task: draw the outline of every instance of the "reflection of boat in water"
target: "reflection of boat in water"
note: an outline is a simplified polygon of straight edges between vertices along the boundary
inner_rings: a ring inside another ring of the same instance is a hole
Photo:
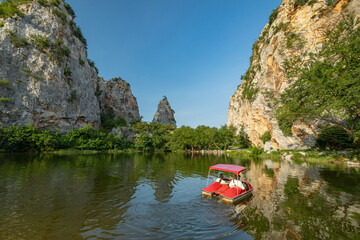
[[[220,174],[220,178],[216,179],[213,183],[209,185],[205,188],[201,189],[203,196],[219,196],[223,201],[233,203],[240,201],[247,198],[252,194],[253,188],[248,182],[240,180],[240,173],[246,170],[246,168],[242,166],[226,164],[217,164],[209,168],[209,172],[208,181],[210,176],[211,170],[219,170],[225,172],[236,173],[236,179],[224,178]]]

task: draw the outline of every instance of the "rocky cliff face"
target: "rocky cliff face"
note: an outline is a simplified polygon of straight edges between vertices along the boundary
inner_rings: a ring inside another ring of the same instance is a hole
[[[158,109],[154,116],[153,120],[152,122],[161,124],[166,125],[171,125],[175,127],[176,127],[176,121],[174,115],[175,112],[171,107],[166,97],[164,97],[160,102],[158,105]]]
[[[271,142],[267,144],[269,148],[280,149],[300,149],[307,148],[313,144],[319,124],[315,122],[311,125],[300,122],[296,122],[292,127],[292,136],[285,136],[274,116],[275,109],[272,102],[290,85],[292,80],[286,78],[283,66],[285,60],[298,56],[304,56],[304,52],[316,52],[322,48],[322,44],[325,39],[325,32],[334,29],[342,18],[344,14],[351,14],[359,18],[360,14],[360,1],[356,0],[337,0],[330,7],[325,0],[317,0],[312,5],[310,0],[306,5],[294,7],[295,0],[283,0],[282,3],[269,20],[270,20],[263,30],[258,40],[253,47],[253,55],[251,59],[250,68],[246,75],[247,81],[243,81],[239,86],[235,93],[231,98],[228,113],[228,125],[233,125],[239,129],[243,126],[245,130],[248,134],[251,142],[259,146],[263,146],[263,142],[260,138],[267,131],[272,134]]]
[[[71,8],[62,1],[40,1],[30,0],[28,1],[14,1],[18,14],[0,15],[0,126],[19,125],[26,125],[32,122],[37,128],[54,130],[59,129],[65,131],[75,128],[82,127],[89,124],[96,128],[100,125],[100,105],[97,96],[99,84],[103,92],[110,94],[101,99],[107,103],[101,104],[107,106],[108,102],[120,103],[115,108],[121,114],[126,114],[125,118],[130,119],[128,112],[132,113],[135,120],[139,115],[136,111],[137,104],[133,97],[127,101],[123,99],[132,94],[121,97],[115,95],[116,91],[122,92],[130,88],[121,84],[107,83],[103,81],[98,81],[98,74],[93,62],[87,59],[86,41],[80,30],[73,21],[74,14]],[[125,111],[128,102],[132,110]]]
[[[99,99],[101,106],[102,111],[106,112],[111,109],[115,115],[120,115],[124,117],[128,122],[135,121],[140,121],[141,119],[139,112],[138,105],[135,97],[134,97],[130,88],[130,84],[120,78],[114,78],[109,81],[105,81],[100,78],[98,84],[98,89]]]

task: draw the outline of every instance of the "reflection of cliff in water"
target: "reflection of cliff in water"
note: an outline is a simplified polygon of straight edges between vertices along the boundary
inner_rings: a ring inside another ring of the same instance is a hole
[[[352,239],[359,237],[360,227],[359,223],[360,211],[359,191],[353,191],[360,188],[360,173],[357,171],[350,171],[324,169],[320,167],[312,167],[305,164],[299,165],[287,161],[277,162],[266,160],[256,164],[252,161],[249,171],[246,172],[246,177],[253,186],[255,196],[249,207],[244,210],[244,212],[248,218],[241,221],[248,221],[244,230],[253,235],[254,239],[301,239],[338,239],[348,238]],[[334,184],[337,177],[341,177],[340,184]],[[347,188],[335,187],[342,184],[348,184]]]

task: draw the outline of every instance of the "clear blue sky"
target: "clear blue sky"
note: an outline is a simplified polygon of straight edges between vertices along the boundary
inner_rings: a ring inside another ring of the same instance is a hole
[[[77,16],[76,20],[88,42],[88,55],[95,63],[99,70],[99,75],[108,80],[114,77],[120,77],[130,83],[133,93],[137,99],[143,120],[151,121],[157,109],[157,105],[165,94],[175,112],[175,116],[178,126],[184,125],[195,127],[199,125],[218,126],[226,124],[230,98],[234,93],[241,81],[240,76],[248,69],[252,46],[267,22],[272,10],[281,4],[281,0],[260,0],[254,1],[232,0],[78,0],[66,0],[75,10]]]

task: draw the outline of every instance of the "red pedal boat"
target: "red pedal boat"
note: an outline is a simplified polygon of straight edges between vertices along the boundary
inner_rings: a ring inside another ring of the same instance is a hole
[[[209,170],[208,179],[206,188],[202,188],[202,194],[206,196],[220,196],[222,200],[233,203],[239,201],[248,197],[252,194],[253,188],[248,182],[244,181],[240,181],[240,173],[246,170],[246,168],[242,166],[227,164],[218,164],[210,167]],[[225,172],[229,172],[237,174],[235,179],[223,178],[219,181],[215,181],[208,186],[211,170],[219,170]]]

